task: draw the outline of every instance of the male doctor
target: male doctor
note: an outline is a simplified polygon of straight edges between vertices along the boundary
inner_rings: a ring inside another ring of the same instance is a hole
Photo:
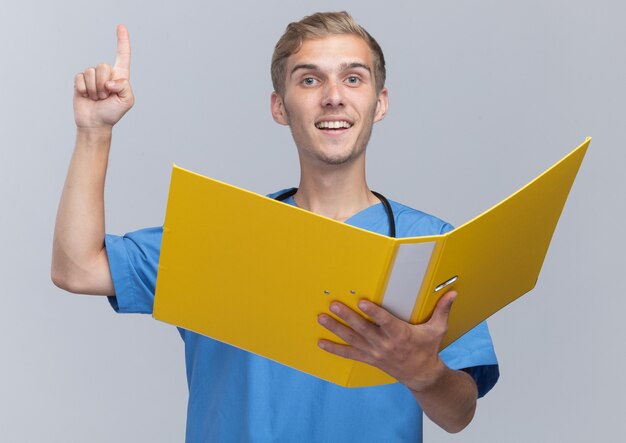
[[[398,384],[361,388],[343,388],[187,330],[179,329],[184,342],[189,391],[187,442],[215,441],[414,442],[422,439],[422,412],[448,432],[458,432],[468,425],[475,412],[477,400],[497,382],[498,367],[486,324],[481,324],[439,354],[439,345],[446,332],[448,316],[457,293],[449,292],[441,298],[432,317],[426,324],[410,325],[373,303],[361,300],[357,312],[336,301],[316,320],[339,338],[336,342],[321,339],[318,345],[327,352],[376,366],[398,380]],[[399,237],[440,234],[453,228],[437,218],[385,198],[369,189],[365,175],[366,150],[374,124],[385,117],[388,107],[384,56],[378,43],[346,13],[317,13],[289,25],[276,46],[271,65],[273,88],[270,105],[274,121],[290,128],[300,158],[300,185],[269,195],[292,205],[381,234]],[[104,234],[104,184],[113,127],[135,103],[130,83],[130,43],[127,28],[119,25],[117,57],[114,65],[101,64],[75,75],[74,108],[77,131],[76,143],[58,211],[53,248],[52,279],[56,285],[74,293],[106,295],[117,312],[151,313],[162,231],[160,227],[144,229],[121,236]]]

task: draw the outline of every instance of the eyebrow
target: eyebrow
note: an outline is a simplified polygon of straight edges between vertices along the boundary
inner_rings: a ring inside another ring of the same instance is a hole
[[[339,67],[341,72],[347,69],[360,68],[367,70],[371,75],[371,68],[367,65],[361,62],[343,62]],[[318,65],[313,64],[309,64],[303,63],[305,64],[298,64],[293,67],[291,71],[290,76],[292,76],[297,70],[301,69],[319,71],[320,69]]]

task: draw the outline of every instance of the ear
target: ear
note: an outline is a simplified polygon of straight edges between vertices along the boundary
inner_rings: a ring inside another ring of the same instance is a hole
[[[388,92],[387,88],[383,88],[378,95],[375,115],[374,122],[377,122],[383,119],[386,115],[388,107],[389,102],[388,101]]]
[[[283,100],[281,96],[277,92],[273,91],[271,95],[271,111],[273,119],[278,123],[282,125],[289,125],[289,123],[285,109]]]

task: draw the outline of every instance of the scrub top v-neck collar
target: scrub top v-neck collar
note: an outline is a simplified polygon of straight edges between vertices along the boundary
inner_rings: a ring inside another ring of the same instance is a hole
[[[356,213],[351,216],[344,221],[343,222],[350,225],[358,225],[357,222],[359,218],[369,215],[370,212],[374,210],[374,208],[378,208],[383,207],[384,212],[384,208],[382,202],[379,202],[367,207]],[[299,207],[294,200],[293,196],[290,196],[284,200],[284,202],[296,207]]]

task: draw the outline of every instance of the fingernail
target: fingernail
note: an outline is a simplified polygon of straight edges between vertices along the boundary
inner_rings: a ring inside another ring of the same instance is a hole
[[[340,310],[338,305],[334,304],[331,304],[330,307],[331,312],[338,314]]]
[[[369,306],[366,302],[362,301],[361,300],[358,304],[359,308],[363,311],[367,311],[369,307]]]
[[[324,342],[320,341],[319,340],[318,345],[321,349],[326,349],[326,344]]]
[[[109,95],[105,92],[100,92],[98,95],[100,99],[106,99],[108,96]]]

